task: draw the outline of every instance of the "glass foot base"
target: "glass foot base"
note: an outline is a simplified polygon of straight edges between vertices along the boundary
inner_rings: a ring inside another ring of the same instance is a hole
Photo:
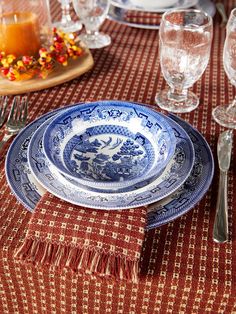
[[[222,126],[226,127],[227,128],[231,128],[236,129],[236,115],[235,111],[233,112],[230,111],[227,106],[218,106],[213,110],[212,115],[215,121]]]
[[[187,99],[183,100],[176,100],[172,98],[169,98],[169,90],[164,90],[162,91],[156,95],[155,100],[157,104],[160,108],[170,112],[179,113],[185,113],[190,112],[198,107],[199,103],[199,99],[198,98],[195,94],[190,91],[188,91],[187,95]]]
[[[102,33],[98,33],[95,35],[85,34],[81,34],[79,35],[79,39],[86,44],[87,47],[91,49],[102,48],[107,46],[111,44],[111,40],[110,36],[107,35]]]
[[[60,23],[62,22],[57,22],[53,23],[53,26],[56,27],[56,28],[61,30],[66,33],[74,32],[78,31],[82,29],[82,23],[78,21],[75,22],[73,21],[69,22],[65,23],[67,24]]]

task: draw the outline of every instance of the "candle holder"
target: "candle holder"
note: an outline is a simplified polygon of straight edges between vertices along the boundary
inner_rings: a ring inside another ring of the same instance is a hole
[[[8,55],[11,54],[17,57],[24,56],[37,56],[40,48],[49,46],[51,39],[51,24],[48,0],[0,0],[0,52],[4,52]]]
[[[67,66],[70,59],[76,59],[83,55],[84,50],[80,44],[75,42],[75,35],[58,30],[51,25],[48,0],[0,0],[0,76],[11,81],[18,81],[27,80],[36,77],[44,79],[60,65]]]

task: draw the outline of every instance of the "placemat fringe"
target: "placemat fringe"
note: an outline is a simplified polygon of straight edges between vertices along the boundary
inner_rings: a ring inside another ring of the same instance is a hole
[[[50,265],[59,269],[68,268],[76,273],[78,272],[90,274],[97,274],[102,277],[112,277],[118,280],[126,280],[138,283],[139,261],[137,260],[131,260],[103,252],[102,252],[96,248],[83,247],[83,248],[61,245],[55,244],[57,243],[44,242],[34,239],[26,239],[23,244],[15,253],[15,258],[22,261],[32,263],[36,265],[46,266]]]

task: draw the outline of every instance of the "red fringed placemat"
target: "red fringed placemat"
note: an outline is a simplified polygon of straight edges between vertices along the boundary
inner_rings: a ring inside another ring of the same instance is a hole
[[[37,265],[58,267],[60,269],[67,267],[76,272],[90,273],[113,278],[129,280],[137,283],[139,268],[139,261],[145,230],[147,209],[144,207],[119,211],[96,210],[85,208],[67,203],[48,193],[41,198],[29,223],[26,237],[22,245],[17,251],[15,255],[20,260],[33,263]]]

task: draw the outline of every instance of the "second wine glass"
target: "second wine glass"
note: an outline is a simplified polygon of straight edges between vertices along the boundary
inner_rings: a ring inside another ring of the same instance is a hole
[[[81,21],[85,25],[86,33],[84,34],[80,34],[79,37],[87,46],[89,48],[101,48],[110,45],[111,39],[109,35],[98,32],[99,28],[106,18],[109,10],[110,0],[73,0],[74,8]]]
[[[74,32],[78,31],[82,29],[82,23],[79,21],[73,21],[70,14],[70,3],[73,1],[71,0],[58,0],[59,3],[60,1],[62,13],[61,21],[53,23],[53,26],[64,31],[65,32]]]
[[[160,63],[163,75],[171,89],[161,91],[156,97],[156,101],[159,107],[168,111],[181,113],[193,111],[199,105],[199,99],[194,93],[188,90],[201,76],[205,70],[209,60],[212,37],[212,18],[202,11],[190,9],[188,10],[170,10],[163,14],[159,34]]]
[[[232,85],[236,87],[236,8],[231,11],[231,13],[227,24],[226,33],[226,37],[224,45],[223,56],[223,63],[226,74]],[[230,128],[236,129],[236,96],[232,103],[228,105],[220,105],[216,107],[213,111],[213,117],[216,122],[225,127]]]

